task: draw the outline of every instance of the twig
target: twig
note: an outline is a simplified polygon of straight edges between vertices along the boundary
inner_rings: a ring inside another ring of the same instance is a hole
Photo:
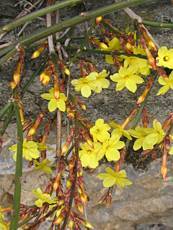
[[[127,7],[127,8],[124,9],[124,10],[130,18],[137,21],[139,25],[140,24],[143,24],[143,21],[141,17],[134,12],[134,11]],[[157,47],[159,47],[157,43],[151,34],[146,28],[145,30],[147,34],[151,39]]]
[[[74,177],[73,182],[71,188],[70,196],[69,200],[68,209],[62,225],[61,230],[65,230],[71,210],[73,202],[76,186],[78,167],[79,153],[78,155],[79,145],[79,139],[78,124],[76,119],[76,115],[75,117],[75,128],[74,139],[75,157],[74,174],[73,173]]]
[[[8,112],[9,108],[12,106],[11,102],[8,102],[0,111],[0,121],[2,119],[4,115]]]
[[[62,127],[60,126],[62,126],[61,122],[62,124],[61,117],[61,112],[58,108],[57,110],[57,114],[56,125],[56,131],[57,129],[56,134],[57,135],[56,142],[56,156],[59,157],[60,157],[61,151],[61,143],[62,139],[61,141],[62,133]],[[56,55],[54,45],[53,39],[53,35],[49,35],[48,38],[48,43],[49,53],[55,67],[55,70],[57,74],[58,72],[57,68]],[[47,27],[50,27],[52,24],[52,20],[51,15],[49,12],[46,16]],[[57,77],[58,79],[58,75],[54,76]],[[57,79],[58,83],[60,81]]]
[[[33,21],[35,19],[39,17],[47,14],[62,8],[69,6],[71,7],[77,4],[82,2],[82,0],[66,0],[62,2],[59,2],[51,6],[46,7],[35,12],[31,13],[12,22],[8,24],[7,24],[0,29],[0,34],[5,33],[3,32],[8,32],[13,29],[27,22]]]
[[[124,1],[119,3],[115,3],[105,7],[100,8],[96,10],[91,11],[84,13],[79,16],[76,16],[72,18],[59,23],[52,26],[48,28],[42,30],[38,32],[19,40],[19,45],[22,46],[28,46],[50,35],[66,29],[67,28],[77,25],[90,20],[97,17],[97,16],[109,14],[109,13],[118,11],[119,10],[129,6],[134,6],[153,2],[153,0],[130,0],[128,1]],[[2,58],[0,60],[0,65],[4,64],[10,57],[16,53],[16,43],[13,43],[13,48],[10,52],[10,55],[9,53]],[[4,27],[0,30],[10,30],[16,27],[16,26],[15,22],[13,25],[9,26],[9,23],[4,29]],[[42,9],[42,13],[44,14],[50,12],[50,8],[49,10]],[[58,8],[54,7],[52,11],[59,9],[60,9],[60,4]],[[73,4],[75,0],[70,0]],[[154,0],[154,2],[157,2],[161,0],[159,0]],[[76,0],[76,4],[77,4],[77,0]],[[65,2],[61,2],[64,3],[65,5]],[[30,14],[31,15],[26,15],[28,16],[32,15]],[[69,2],[69,0],[68,0],[68,4]],[[61,7],[62,9],[62,4]],[[39,11],[35,12],[36,13]]]
[[[173,23],[168,23],[155,21],[145,20],[142,21],[144,25],[152,26],[152,27],[167,28],[171,28],[172,30],[173,26]]]
[[[21,120],[20,115],[19,108],[16,102],[13,103],[16,117],[17,125],[17,137],[18,141],[17,146],[16,167],[15,176],[15,188],[13,200],[13,216],[12,221],[10,226],[10,230],[17,230],[18,228],[19,214],[20,208],[21,190],[21,186],[22,168],[22,164],[23,146],[23,132]]]

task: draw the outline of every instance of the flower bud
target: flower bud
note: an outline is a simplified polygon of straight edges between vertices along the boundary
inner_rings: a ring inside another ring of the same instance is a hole
[[[102,50],[106,50],[108,47],[105,43],[101,42],[99,44],[99,48],[104,49]]]
[[[103,19],[103,17],[102,16],[98,16],[96,19],[96,24],[99,24]]]
[[[47,72],[45,71],[41,73],[40,77],[40,81],[43,85],[47,85],[50,81],[50,74]]]

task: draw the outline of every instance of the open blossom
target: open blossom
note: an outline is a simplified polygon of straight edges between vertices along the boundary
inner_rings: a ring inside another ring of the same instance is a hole
[[[170,77],[164,77],[160,76],[158,80],[159,84],[162,85],[162,86],[157,94],[157,95],[161,95],[165,94],[168,90],[173,89],[173,71],[172,71],[169,76]]]
[[[39,151],[39,147],[37,142],[24,140],[23,145],[23,157],[27,160],[31,161],[31,160],[39,158],[40,154]],[[17,144],[14,145],[13,144],[10,148],[9,146],[9,150],[14,152],[13,158],[15,159],[13,160],[16,160],[17,150]]]
[[[131,66],[127,68],[123,67],[120,68],[118,73],[116,73],[110,76],[111,80],[117,83],[116,87],[116,91],[120,91],[126,88],[130,91],[134,93],[136,92],[137,88],[137,84],[140,84],[144,82],[143,78],[139,76],[140,75],[136,73],[136,68],[135,70],[133,66]]]
[[[88,76],[77,79],[72,80],[71,83],[75,88],[75,91],[79,92],[80,91],[82,95],[82,96],[87,98],[90,96],[91,96],[92,91],[98,93],[100,93],[104,88],[108,88],[110,83],[108,79],[105,78],[109,75],[108,74],[106,70],[104,70],[100,72],[101,73],[95,71],[90,73]]]
[[[54,110],[58,109],[63,112],[65,112],[66,108],[66,103],[65,103],[67,99],[67,98],[64,93],[59,93],[59,97],[57,98],[55,98],[54,92],[54,88],[51,88],[49,91],[49,93],[45,93],[41,94],[41,96],[42,98],[47,100],[49,101],[48,106],[48,110],[51,112],[56,111]]]
[[[83,167],[96,168],[98,166],[99,162],[99,160],[101,160],[104,155],[103,151],[102,150],[102,144],[98,142],[96,142],[90,143],[86,142],[82,144],[81,144],[79,152],[79,156]]]
[[[125,146],[124,142],[120,141],[120,136],[116,134],[112,134],[110,138],[106,141],[103,143],[102,150],[104,153],[108,161],[118,161],[120,158],[120,154],[119,150],[123,148]]]
[[[119,39],[116,37],[115,37],[112,39],[107,41],[107,44],[103,43],[99,43],[101,44],[100,46],[101,50],[110,51],[120,50],[121,47]],[[109,64],[114,64],[114,61],[112,55],[105,55],[105,61]]]
[[[161,47],[160,47],[158,51],[157,64],[159,66],[167,67],[168,68],[173,69],[173,49],[169,49],[165,46]]]
[[[80,91],[82,95],[82,96],[87,98],[91,95],[92,91],[94,88],[94,82],[96,79],[96,74],[97,76],[96,72],[93,72],[88,75],[88,76],[77,79],[72,80],[71,83],[75,88],[75,91],[79,92]]]
[[[136,57],[127,57],[126,55],[124,62],[124,67],[126,68],[131,66],[132,67],[133,67],[135,73],[140,74],[145,76],[149,75],[150,71],[150,67],[148,61],[148,60]]]
[[[132,183],[127,177],[125,170],[121,170],[118,172],[117,172],[112,169],[108,167],[105,169],[105,173],[100,173],[98,176],[99,179],[103,180],[103,186],[107,188],[116,185],[123,188],[132,184]]]
[[[135,137],[136,139],[134,143],[133,149],[136,151],[140,149],[141,148],[143,148],[143,150],[152,149],[155,144],[159,144],[163,139],[165,134],[160,123],[156,120],[154,120],[153,123],[153,127],[151,128],[140,127],[138,126],[133,130],[129,130],[131,136]]]
[[[95,82],[94,83],[94,90],[96,93],[100,93],[102,90],[103,89],[108,88],[110,84],[109,80],[105,78],[109,75],[108,74],[106,70],[104,70],[99,73],[97,73]]]
[[[109,139],[110,135],[108,131],[110,130],[110,126],[108,124],[104,123],[104,120],[102,119],[97,119],[94,126],[91,128],[90,129],[90,133],[92,136],[94,141],[98,141],[97,140],[101,142],[103,142]]]

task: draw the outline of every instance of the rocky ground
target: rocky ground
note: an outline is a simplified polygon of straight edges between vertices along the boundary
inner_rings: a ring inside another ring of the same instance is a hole
[[[92,174],[85,173],[87,189],[91,199],[90,200],[86,211],[88,218],[94,226],[94,229],[113,230],[173,230],[173,169],[173,160],[169,159],[169,166],[168,179],[164,182],[160,176],[160,158],[148,165],[147,170],[140,170],[136,171],[131,165],[124,165],[129,178],[133,181],[133,185],[124,190],[118,189],[114,192],[112,205],[109,207],[98,205],[97,201],[102,194],[104,190],[101,183],[96,176],[99,172],[104,170],[104,165]],[[113,84],[109,89],[105,90],[102,94],[94,95],[86,102],[88,106],[87,115],[92,121],[96,120],[98,117],[102,117],[106,120],[113,119],[121,121],[128,115],[133,106],[138,94],[131,94],[122,92],[118,93],[114,91]],[[0,156],[0,205],[7,205],[11,203],[14,186],[13,161],[7,157],[8,151],[8,145],[14,143],[14,134],[16,131],[15,125],[10,125],[4,137],[6,144]],[[150,115],[151,120],[155,117],[162,122],[168,114],[173,111],[173,96],[172,92],[167,93],[164,97],[155,96],[159,86],[156,84],[148,100],[147,105]],[[173,22],[173,8],[169,1],[164,0],[159,4],[150,6],[150,7],[135,8],[134,11],[144,18],[167,22]],[[38,186],[43,187],[48,180],[47,176],[40,172],[25,172],[22,181],[22,203],[26,204],[30,204],[34,198],[31,190]],[[38,96],[43,89],[37,80],[34,84],[24,96],[23,101],[26,106],[26,114],[31,117],[36,115],[42,102]],[[6,103],[10,95],[8,85],[14,63],[9,64],[4,66],[0,73],[1,80],[0,81],[0,107]],[[163,29],[158,29],[148,28],[160,46],[165,45],[169,47],[173,47],[173,30]],[[115,19],[115,23],[125,28],[128,18],[123,11],[119,13],[113,14],[110,16]],[[34,66],[24,75],[30,76],[35,68]],[[92,2],[90,0],[87,5],[87,10],[91,9]],[[103,5],[105,1],[101,0],[94,6]],[[41,229],[47,230],[49,228],[42,225]],[[99,68],[102,68],[101,63],[99,59]],[[50,140],[50,145],[54,146]],[[108,2],[114,2],[109,0]]]

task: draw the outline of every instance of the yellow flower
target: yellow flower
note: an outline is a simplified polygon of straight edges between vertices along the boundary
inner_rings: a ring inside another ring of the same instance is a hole
[[[132,140],[132,139],[128,131],[128,130],[123,129],[122,126],[117,123],[113,121],[112,121],[108,124],[113,128],[115,129],[112,131],[113,136],[115,134],[119,136],[120,137],[124,136],[125,137],[130,140]]]
[[[124,142],[120,141],[120,136],[113,134],[112,134],[110,138],[108,140],[103,143],[102,150],[104,153],[108,161],[118,161],[120,158],[120,154],[119,150],[123,148],[125,146]]]
[[[23,157],[27,160],[31,161],[31,160],[39,158],[40,154],[38,148],[38,144],[37,142],[24,140],[23,145]],[[14,145],[9,148],[9,150],[14,152],[13,156],[14,160],[16,160],[17,148],[17,144]]]
[[[153,123],[153,128],[136,127],[135,130],[129,130],[129,131],[131,135],[132,136],[136,138],[136,140],[134,143],[133,148],[135,151],[141,149],[139,148],[143,148],[143,150],[152,149],[155,144],[159,144],[163,139],[165,134],[160,123],[156,120],[154,120]]]
[[[109,41],[108,39],[107,44],[107,46],[105,43],[101,43],[102,45],[100,46],[101,50],[110,51],[112,51],[119,50],[121,47],[119,39],[116,37],[115,37]],[[105,61],[109,64],[114,64],[114,61],[112,56],[110,55],[105,55]]]
[[[86,142],[82,144],[81,144],[79,152],[79,156],[83,167],[96,168],[98,165],[100,160],[103,158],[104,154],[102,150],[102,144],[98,142],[90,143]]]
[[[42,207],[44,203],[47,203],[51,205],[56,203],[57,201],[57,199],[55,198],[53,198],[49,195],[51,194],[45,193],[44,194],[40,188],[35,189],[37,190],[33,190],[33,194],[38,198],[35,202],[35,205],[40,208]]]
[[[5,217],[3,211],[3,209],[0,205],[0,229],[3,230],[9,230],[9,224],[5,221]]]
[[[132,184],[132,183],[127,177],[125,170],[122,170],[118,172],[116,172],[110,168],[108,167],[104,170],[107,172],[103,173],[100,173],[98,176],[99,179],[103,180],[103,186],[107,188],[116,185],[123,188]]]
[[[119,70],[119,72],[112,75],[110,77],[112,81],[117,82],[116,89],[116,91],[120,91],[126,88],[130,91],[134,93],[136,92],[137,88],[137,84],[140,84],[144,82],[143,78],[138,75],[133,67],[134,66],[131,66],[127,68],[121,67]]]
[[[42,98],[47,100],[49,101],[48,106],[48,110],[51,112],[56,111],[54,110],[58,109],[63,112],[65,112],[66,108],[66,103],[65,103],[67,99],[67,97],[63,94],[65,93],[60,93],[58,98],[56,99],[54,95],[54,88],[51,88],[49,91],[49,93],[45,93],[41,94],[41,96]]]
[[[121,46],[120,47],[120,42],[118,38],[116,37],[112,38],[114,39],[108,40],[107,38],[107,46],[105,43],[101,43],[99,44],[103,44],[105,45],[100,45],[100,48],[103,50],[110,51],[119,50]]]
[[[139,54],[147,56],[146,55],[145,50],[139,45],[137,46],[133,46],[132,49],[133,54],[137,54],[135,55]]]
[[[94,81],[96,80],[97,72],[93,72],[91,73],[87,76],[79,79],[72,80],[71,83],[75,88],[75,91],[79,92],[80,90],[82,95],[82,96],[88,98],[91,94],[91,93],[94,88]]]
[[[173,89],[173,71],[172,71],[169,76],[170,77],[159,77],[158,81],[160,85],[163,85],[163,87],[161,87],[157,94],[158,95],[164,95],[169,89]]]
[[[39,162],[35,160],[34,162],[35,168],[36,170],[40,170],[46,173],[47,174],[51,174],[52,172],[52,170],[49,165],[50,163],[51,162],[47,159],[45,159],[41,162]]]
[[[150,67],[148,62],[149,61],[141,58],[135,57],[129,57],[125,56],[124,59],[125,57],[124,66],[125,68],[132,67],[134,71],[134,73],[144,75],[144,76],[149,75],[150,71]]]
[[[165,46],[161,47],[160,47],[158,51],[158,56],[156,60],[157,60],[157,65],[160,66],[166,67],[172,69],[173,69],[173,49],[169,49]]]
[[[110,84],[109,80],[105,78],[109,75],[108,74],[106,70],[104,70],[99,73],[97,73],[96,77],[96,81],[95,79],[93,86],[94,84],[94,89],[93,89],[96,93],[100,93],[102,90],[103,89],[108,88]]]
[[[173,147],[172,145],[169,151],[169,154],[172,155],[173,155]]]
[[[45,71],[40,74],[40,82],[44,85],[48,85],[49,81],[50,83],[50,78],[51,76],[49,72],[45,70]]]
[[[97,119],[94,126],[91,128],[90,129],[90,133],[92,136],[94,141],[98,141],[97,140],[101,142],[104,142],[110,138],[110,135],[108,131],[110,130],[110,126],[107,124],[105,124],[103,119]]]
[[[105,79],[108,75],[107,71],[105,70],[104,70],[99,73],[97,72],[91,72],[88,76],[78,79],[72,80],[71,82],[73,86],[74,86],[76,91],[81,91],[82,96],[87,98],[91,95],[92,91],[97,92],[95,93],[99,93],[101,92],[103,88],[108,88],[110,83],[109,84],[109,80]]]

